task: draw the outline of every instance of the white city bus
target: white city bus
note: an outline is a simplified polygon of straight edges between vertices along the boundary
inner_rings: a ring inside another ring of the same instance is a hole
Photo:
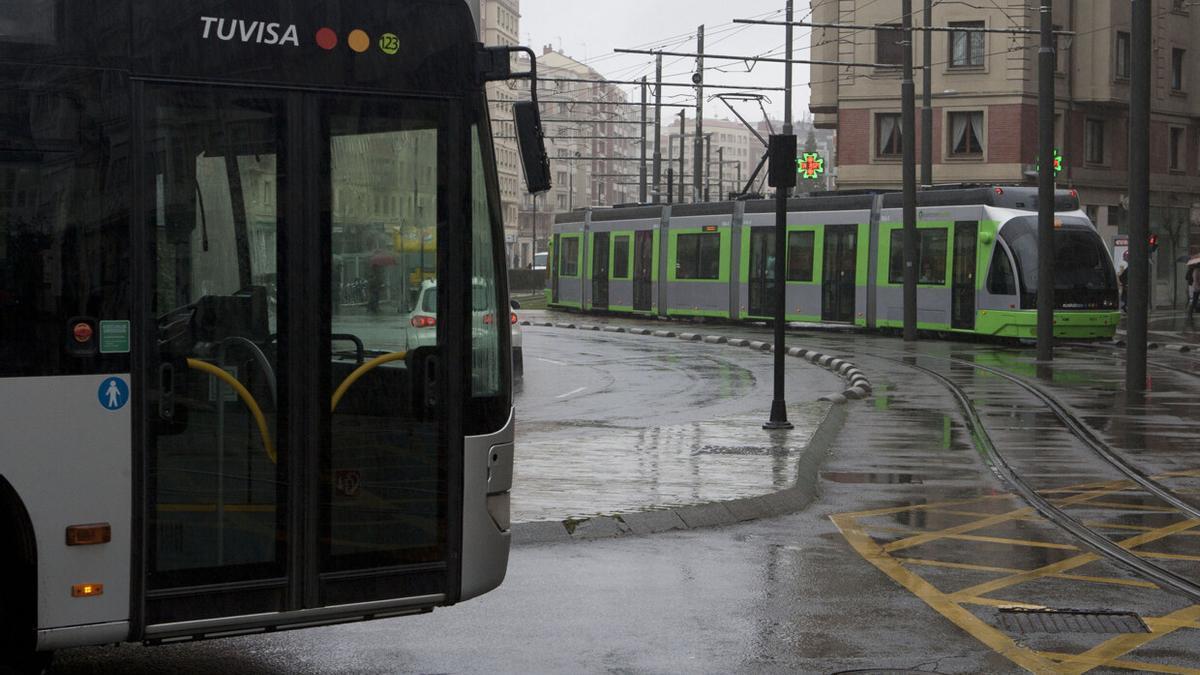
[[[0,5],[0,549],[0,662],[36,670],[54,649],[123,641],[166,642],[421,612],[473,598],[501,584],[507,566],[513,450],[509,321],[471,329],[473,286],[483,284],[494,315],[508,316],[497,178],[483,88],[487,58],[464,0],[208,0],[204,2],[24,0]],[[408,314],[423,282],[438,283],[437,343],[407,350]]]

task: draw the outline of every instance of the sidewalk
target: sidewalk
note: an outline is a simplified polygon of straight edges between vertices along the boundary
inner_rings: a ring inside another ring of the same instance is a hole
[[[819,398],[842,391],[843,377],[829,371],[851,364],[814,363],[821,355],[787,359],[789,387],[798,386],[806,395],[789,398],[788,416],[796,429],[784,432],[763,431],[763,410],[748,409],[742,399],[770,400],[772,352],[734,339],[732,344],[676,337],[625,334],[611,336],[679,354],[736,361],[754,372],[743,384],[748,390],[738,391],[738,383],[725,383],[731,414],[698,419],[661,418],[639,412],[636,418],[610,420],[559,419],[552,413],[520,423],[512,506],[514,540],[517,544],[617,536],[731,523],[797,511],[815,497],[817,467],[844,420],[844,406]],[[598,335],[603,323],[605,331],[680,328],[651,321],[614,319],[534,311],[521,314],[535,324],[524,328],[527,341],[532,334],[578,338]],[[703,335],[720,336],[724,326],[695,326]],[[537,323],[556,322],[565,327],[546,327]]]

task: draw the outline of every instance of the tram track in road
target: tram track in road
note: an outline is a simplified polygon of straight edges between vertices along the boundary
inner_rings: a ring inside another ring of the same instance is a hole
[[[1149,498],[1163,506],[1138,504],[1183,516],[1177,526],[1183,531],[1200,525],[1200,507],[1128,461],[1102,440],[1050,393],[1016,376],[960,358],[909,354],[899,358],[874,351],[862,350],[862,354],[923,373],[935,380],[951,393],[961,410],[972,439],[995,473],[1015,490],[1019,496],[1050,522],[1093,551],[1139,576],[1192,601],[1200,603],[1200,578],[1193,578],[1169,569],[1138,553],[1137,546],[1125,541],[1116,540],[1069,514],[1066,508],[1086,505],[1108,495],[1131,495],[1131,491],[1140,488]],[[918,364],[917,359],[929,359],[969,368],[1009,382],[1035,398],[1055,416],[1068,436],[1121,475],[1115,479],[1102,477],[1097,480],[1074,485],[1037,485],[1035,480],[1027,479],[1023,465],[1031,459],[1015,456],[995,441],[984,418],[967,388],[937,369]]]

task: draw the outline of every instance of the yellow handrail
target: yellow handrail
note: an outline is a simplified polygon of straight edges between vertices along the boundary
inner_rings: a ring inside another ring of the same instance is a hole
[[[341,384],[333,394],[331,404],[331,412],[335,411],[342,398],[348,389],[359,379],[368,372],[376,367],[387,363],[405,359],[408,353],[404,352],[397,352],[375,358],[363,364],[350,374]]]
[[[251,393],[235,378],[225,370],[207,362],[188,357],[187,364],[189,368],[207,373],[216,377],[228,385],[236,392],[255,418],[268,456],[272,463],[277,463],[277,455],[271,437],[265,416]]]

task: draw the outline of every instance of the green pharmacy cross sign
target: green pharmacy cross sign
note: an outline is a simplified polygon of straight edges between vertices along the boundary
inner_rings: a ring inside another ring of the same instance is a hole
[[[805,152],[801,158],[797,159],[797,172],[801,174],[804,179],[811,180],[817,180],[825,171],[824,164],[824,160],[819,153],[809,153]]]
[[[1053,149],[1053,172],[1055,177],[1057,177],[1064,167],[1064,159],[1058,148]],[[1035,166],[1035,170],[1040,173],[1040,159]]]

